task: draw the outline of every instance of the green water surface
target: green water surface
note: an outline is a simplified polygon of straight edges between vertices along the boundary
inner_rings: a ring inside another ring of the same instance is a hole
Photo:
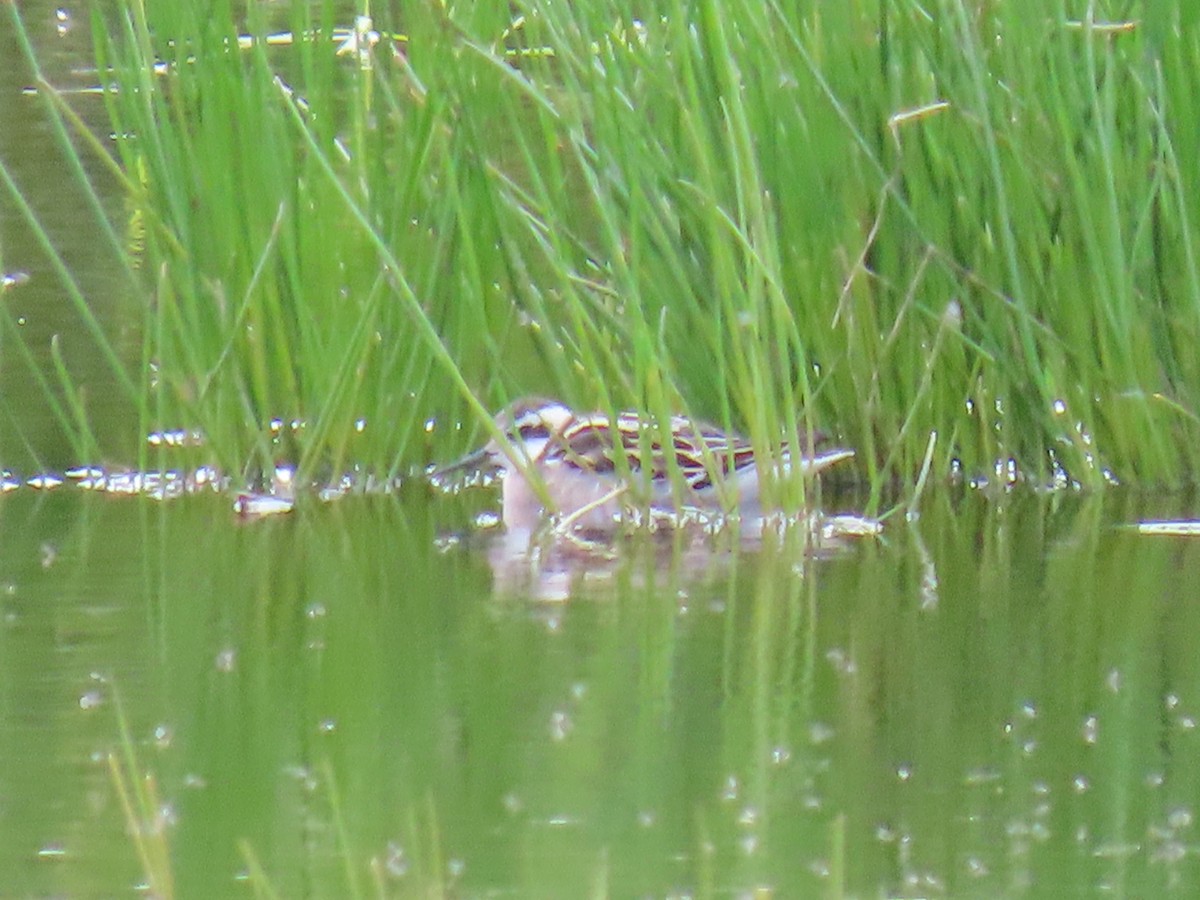
[[[156,501],[17,491],[0,501],[0,697],[0,864],[10,896],[123,896],[146,879],[107,756],[131,751],[137,777],[154,776],[160,805],[132,816],[169,849],[169,872],[179,896],[251,896],[268,886],[283,897],[406,896],[442,891],[458,896],[969,896],[1187,895],[1198,882],[1196,844],[1198,667],[1200,544],[1144,536],[1116,524],[1145,512],[1113,498],[1071,502],[971,496],[934,502],[922,518],[818,559],[787,539],[713,554],[636,540],[605,560],[550,559],[506,569],[496,536],[469,531],[449,501],[415,488],[394,497],[305,504],[292,516],[239,523],[225,497]],[[122,710],[132,739],[121,749]]]

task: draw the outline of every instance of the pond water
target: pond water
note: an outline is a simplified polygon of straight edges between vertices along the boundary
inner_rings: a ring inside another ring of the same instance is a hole
[[[496,502],[486,491],[448,498],[414,482],[387,496],[348,496],[330,504],[303,497],[293,514],[242,522],[227,495],[205,492],[171,501],[23,487],[0,498],[0,896],[276,896],[1022,896],[1045,895],[1191,896],[1200,882],[1200,653],[1200,543],[1139,534],[1129,523],[1189,513],[1186,501],[1129,495],[931,494],[917,520],[890,519],[882,533],[813,555],[797,534],[711,551],[647,537],[592,554],[563,549],[532,559],[513,553],[501,534],[471,527],[476,509]],[[95,235],[72,226],[73,206],[4,19],[0,21],[0,150],[111,327],[120,328],[119,278],[89,264]],[[0,207],[0,263],[30,279],[3,295],[37,349],[77,325],[6,196]],[[0,388],[23,429],[0,428],[0,463],[71,465],[49,414],[13,400],[37,394],[9,352],[0,355]],[[69,79],[88,43],[84,27],[65,33],[51,4],[21,4],[57,79]],[[119,410],[89,404],[115,436],[131,433]],[[84,354],[69,360],[77,374],[103,368]]]
[[[0,678],[4,723],[0,757],[0,869],[12,894],[111,897],[146,881],[138,840],[168,848],[165,870],[182,896],[231,896],[244,880],[289,897],[446,892],[468,896],[815,896],[1002,896],[1095,893],[1156,897],[1196,885],[1200,611],[1189,572],[1200,578],[1200,546],[1177,538],[1148,538],[1120,525],[1146,512],[1118,499],[941,498],[920,518],[816,558],[788,539],[706,554],[639,539],[602,561],[502,572],[501,536],[469,530],[462,505],[414,486],[395,497],[302,503],[293,515],[242,523],[222,495],[167,501],[19,490],[0,500],[6,539],[0,547]],[[127,811],[119,798],[150,776],[157,796]]]

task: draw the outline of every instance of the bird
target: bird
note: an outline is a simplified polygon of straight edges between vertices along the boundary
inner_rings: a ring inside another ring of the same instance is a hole
[[[433,474],[437,481],[462,471],[502,476],[502,522],[509,530],[533,531],[554,516],[561,528],[608,531],[637,510],[649,511],[657,523],[687,514],[718,515],[730,510],[743,520],[762,516],[760,466],[749,440],[707,423],[676,414],[663,423],[631,411],[613,417],[601,412],[578,413],[559,400],[526,396],[497,413],[494,423],[507,440],[490,440],[481,448]],[[815,449],[825,438],[814,433],[813,448],[800,456],[799,472],[808,478],[855,454],[844,448]],[[792,455],[786,448],[773,463],[779,476],[792,470]]]

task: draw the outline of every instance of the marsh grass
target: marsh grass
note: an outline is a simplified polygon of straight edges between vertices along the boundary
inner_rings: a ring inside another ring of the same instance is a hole
[[[554,394],[588,407],[690,412],[743,431],[768,452],[820,426],[859,451],[857,467],[881,495],[957,475],[1007,483],[1016,472],[1040,483],[1100,485],[1114,479],[1179,485],[1197,470],[1200,277],[1195,255],[1197,44],[1193,30],[1163,4],[1125,25],[1120,4],[1008,3],[756,4],[674,0],[638,22],[624,3],[373,6],[374,26],[386,35],[372,50],[338,56],[328,38],[237,49],[237,34],[327,34],[354,12],[343,5],[298,3],[272,22],[255,6],[128,3],[94,23],[100,69],[113,71],[107,101],[131,218],[144,227],[136,252],[146,309],[144,365],[154,362],[157,387],[141,383],[149,419],[202,427],[219,462],[233,471],[288,455],[310,474],[356,466],[398,472],[455,454],[479,433],[450,427],[524,393]],[[264,427],[273,417],[305,423],[282,446]],[[803,486],[777,486],[789,503]]]

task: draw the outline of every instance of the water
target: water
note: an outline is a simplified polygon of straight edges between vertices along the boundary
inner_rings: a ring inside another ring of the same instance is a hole
[[[1189,513],[1188,505],[1126,495],[932,494],[918,521],[889,520],[884,533],[814,557],[794,538],[714,551],[645,538],[600,553],[562,547],[533,561],[513,554],[500,535],[470,525],[496,498],[484,489],[449,498],[412,482],[390,496],[303,497],[291,514],[241,522],[228,495],[206,492],[173,500],[22,488],[0,498],[0,895],[92,897],[129,895],[248,896],[271,889],[280,896],[895,896],[1194,895],[1200,772],[1200,607],[1196,601],[1200,543],[1137,534],[1128,523]],[[94,262],[94,232],[69,226],[75,212],[24,84],[4,19],[0,27],[0,148],[112,327],[120,327],[119,278]],[[43,336],[78,327],[8,204],[0,208],[4,269],[32,275],[3,299]],[[49,415],[20,405],[36,395],[18,361],[0,357],[4,394],[36,451],[29,461],[60,468],[72,463]],[[68,78],[87,33],[58,36],[53,7],[22,4],[57,77]],[[6,423],[1,437],[6,465],[25,448]],[[115,435],[132,431],[115,406],[104,419]],[[103,368],[83,352],[71,361],[80,374]]]
[[[45,466],[62,469],[77,463],[56,417],[15,346],[15,328],[45,373],[54,373],[50,361],[51,341],[57,337],[62,359],[77,383],[86,385],[84,399],[102,445],[133,459],[136,449],[129,424],[135,419],[131,405],[112,384],[112,376],[58,278],[52,262],[7,191],[0,184],[0,279],[16,278],[16,284],[0,292],[9,321],[0,325],[0,462],[28,473]],[[23,195],[78,284],[92,314],[101,320],[110,341],[131,355],[137,353],[140,313],[128,307],[129,285],[115,261],[114,249],[102,236],[91,202],[68,166],[46,108],[47,98],[30,92],[35,80],[23,59],[7,8],[0,17],[0,154]],[[21,5],[23,19],[37,47],[45,79],[67,93],[72,106],[101,138],[108,133],[101,96],[86,91],[99,82],[91,63],[91,35],[86,12],[41,2]],[[112,177],[92,154],[84,152],[83,166],[118,234],[122,233],[124,208]]]
[[[1114,526],[1138,512],[1111,498],[1069,502],[1028,498],[938,500],[922,519],[816,560],[784,541],[733,552],[687,555],[655,541],[633,541],[613,559],[550,573],[554,600],[532,568],[497,592],[497,537],[465,531],[470,511],[414,486],[396,496],[301,503],[294,514],[239,525],[225,496],[171,500],[17,491],[0,501],[8,538],[0,551],[0,681],[4,695],[0,779],[0,869],[13,893],[121,894],[145,879],[108,754],[155,778],[171,876],[181,895],[228,895],[253,870],[283,896],[334,896],[433,889],[468,895],[577,896],[600,887],[612,895],[816,894],[988,896],[1099,891],[1155,897],[1195,884],[1199,682],[1193,642],[1200,620],[1189,576],[1200,564],[1197,545]]]

